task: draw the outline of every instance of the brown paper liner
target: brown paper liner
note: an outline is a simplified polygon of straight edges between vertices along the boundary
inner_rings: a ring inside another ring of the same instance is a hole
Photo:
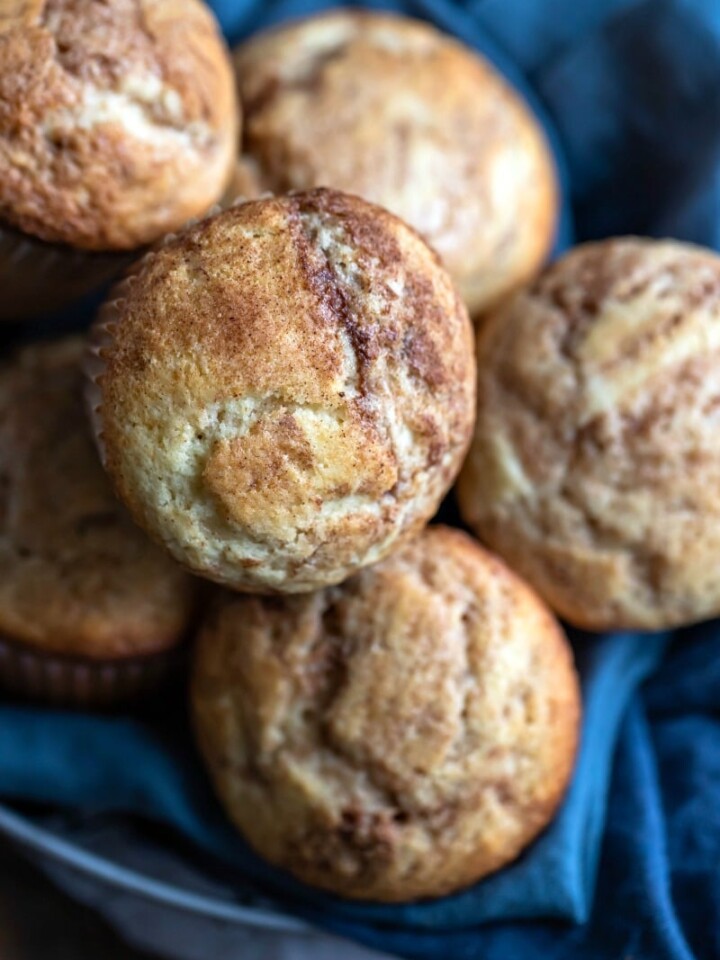
[[[133,255],[125,253],[93,253],[59,245],[48,244],[0,224],[0,287],[2,294],[0,301],[0,321],[13,321],[28,320],[59,310],[111,281],[131,260]]]
[[[137,279],[136,273],[132,273],[116,284],[110,292],[110,298],[101,306],[89,331],[83,364],[83,370],[85,382],[84,394],[94,439],[104,466],[106,462],[105,450],[102,434],[101,403],[102,397],[100,382],[105,366],[103,350],[112,344],[114,328],[120,320],[120,312],[125,300],[125,296]],[[156,254],[151,250],[136,264],[138,268]]]
[[[186,649],[182,647],[156,653],[106,661],[43,652],[0,636],[0,687],[12,694],[53,705],[82,708],[93,708],[113,706],[132,700],[156,688],[176,673],[185,661]]]
[[[85,382],[84,395],[90,421],[92,435],[98,450],[102,464],[106,466],[106,453],[103,436],[101,411],[102,393],[100,382],[105,365],[102,353],[103,349],[112,343],[112,328],[118,322],[119,308],[122,304],[123,299],[113,299],[103,304],[94,323],[90,329],[83,364]]]

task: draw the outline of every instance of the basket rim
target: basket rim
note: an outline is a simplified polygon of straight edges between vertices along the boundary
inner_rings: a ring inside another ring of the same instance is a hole
[[[0,804],[0,835],[6,837],[26,852],[40,858],[49,860],[118,889],[184,912],[254,928],[277,932],[310,935],[314,933],[313,928],[299,919],[268,908],[243,906],[186,890],[165,881],[146,876],[131,868],[123,866],[104,856],[96,854],[81,846],[59,836],[51,830],[41,826],[4,804]]]

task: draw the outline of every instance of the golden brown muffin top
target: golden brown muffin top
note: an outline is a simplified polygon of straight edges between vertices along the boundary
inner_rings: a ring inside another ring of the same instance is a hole
[[[113,495],[92,442],[82,402],[81,340],[75,338],[29,347],[0,370],[0,634],[43,651],[104,659],[150,653],[173,646],[186,635],[194,603],[194,581],[145,538]]]
[[[391,210],[419,230],[440,255],[474,314],[524,282],[538,269],[551,244],[557,212],[557,193],[553,163],[542,133],[529,111],[489,63],[433,27],[404,17],[344,10],[295,22],[253,37],[236,51],[235,59],[245,120],[244,153],[238,184],[246,194],[254,178],[258,189],[281,191],[326,186],[358,194]]]
[[[202,752],[229,815],[260,854],[308,882],[345,896],[394,901],[446,894],[476,880],[514,858],[551,818],[568,782],[576,748],[580,705],[578,687],[568,644],[552,615],[537,597],[500,562],[459,531],[433,526],[390,558],[338,586],[312,595],[278,600],[224,595],[203,629],[196,652],[192,685],[195,724]]]
[[[461,506],[467,521],[569,621],[593,629],[660,629],[720,614],[720,418],[720,259],[712,252],[677,242],[625,238],[584,245],[570,252],[490,320],[478,343],[479,391],[476,437],[459,485]]]
[[[93,250],[130,249],[151,241],[207,210],[221,195],[231,171],[237,144],[237,110],[230,60],[209,10],[198,0],[38,0],[32,3],[5,0],[0,6],[0,217],[8,224],[41,239]]]
[[[308,193],[249,202],[196,225],[147,258],[104,311],[97,333],[101,345],[91,400],[110,475],[139,523],[193,570],[239,589],[308,590],[334,582],[388,553],[398,538],[415,532],[431,517],[458,470],[472,431],[475,375],[472,332],[466,311],[436,257],[414,232],[392,215],[356,197],[320,190]]]

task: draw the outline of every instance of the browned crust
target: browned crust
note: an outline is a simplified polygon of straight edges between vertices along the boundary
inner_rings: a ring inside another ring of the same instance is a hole
[[[555,231],[558,202],[556,178],[550,152],[535,119],[492,66],[460,43],[421,22],[393,15],[342,10],[287,24],[251,38],[234,52],[245,119],[244,142],[245,164],[238,169],[244,193],[254,180],[258,190],[284,191],[325,185],[363,196],[393,211],[415,227],[440,254],[475,316],[531,278],[545,259]]]
[[[85,0],[46,0],[29,10],[7,12],[0,28],[0,218],[29,235],[90,250],[130,249],[151,241],[205,211],[219,198],[230,176],[237,142],[238,120],[233,78],[227,51],[211,14],[199,0],[115,0],[103,4]]]
[[[75,338],[29,347],[0,370],[0,635],[48,654],[109,660],[159,652],[177,644],[187,635],[194,606],[195,587],[191,579],[143,536],[114,497],[97,458],[82,405],[81,341]]]
[[[472,432],[475,378],[472,331],[465,310],[436,258],[413,232],[393,216],[357,198],[322,190],[248,203],[198,224],[147,259],[100,320],[101,349],[95,385],[98,426],[110,475],[140,524],[192,569],[238,589],[305,590],[337,581],[387,553],[400,537],[414,535],[430,518],[459,468]]]
[[[720,259],[710,251],[675,242],[623,238],[578,247],[546,271],[539,281],[491,319],[478,344],[479,379],[477,433],[458,487],[462,514],[484,540],[534,585],[558,612],[574,624],[591,629],[661,629],[705,619],[720,613],[720,459],[717,437],[717,411],[720,407]]]
[[[581,701],[569,646],[548,609],[505,566],[460,532],[433,526],[393,556],[335,588],[304,597],[277,600],[223,595],[201,633],[191,683],[196,734],[210,773],[229,816],[259,853],[307,882],[348,897],[392,901],[444,895],[473,882],[515,858],[553,816],[568,783],[577,745]]]

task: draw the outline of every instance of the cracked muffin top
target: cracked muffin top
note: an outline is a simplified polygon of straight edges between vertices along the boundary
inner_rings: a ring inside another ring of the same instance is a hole
[[[305,881],[348,897],[392,901],[443,895],[471,883],[513,859],[550,820],[568,784],[576,749],[580,708],[578,686],[569,646],[553,616],[535,594],[498,560],[458,530],[432,526],[390,558],[337,586],[308,596],[271,599],[223,594],[201,632],[191,680],[195,731],[209,771],[228,814],[258,853]]]
[[[234,81],[229,56],[209,10],[197,0],[7,0],[0,5],[0,220],[34,237],[89,250],[122,250],[148,243],[205,211],[219,199],[230,176],[237,149],[238,124]]]
[[[491,319],[479,339],[478,417],[474,441],[458,486],[463,517],[491,547],[527,578],[557,611],[574,624],[591,629],[659,629],[705,619],[720,613],[720,259],[712,252],[677,242],[627,238],[578,246]]]
[[[402,538],[417,532],[433,514],[458,471],[471,436],[475,402],[475,369],[472,330],[464,306],[436,257],[415,233],[390,213],[357,198],[321,190],[245,203],[192,227],[146,258],[100,314],[91,364],[90,401],[108,472],[139,523],[192,570],[239,590],[302,591],[340,581],[361,566],[382,559]]]
[[[41,651],[99,659],[113,659],[164,650],[184,639],[191,625],[195,591],[193,579],[144,536],[114,496],[94,447],[82,400],[81,340],[75,338],[29,347],[0,369],[0,631],[4,638],[26,644]]]
[[[245,120],[243,146],[236,187],[241,194],[328,186],[358,195],[386,207],[417,229],[441,256],[474,316],[530,278],[545,258],[554,235],[558,201],[554,167],[544,136],[531,113],[491,65],[456,41],[428,25],[403,17],[345,10],[285,25],[252,38],[236,51],[235,59]]]

